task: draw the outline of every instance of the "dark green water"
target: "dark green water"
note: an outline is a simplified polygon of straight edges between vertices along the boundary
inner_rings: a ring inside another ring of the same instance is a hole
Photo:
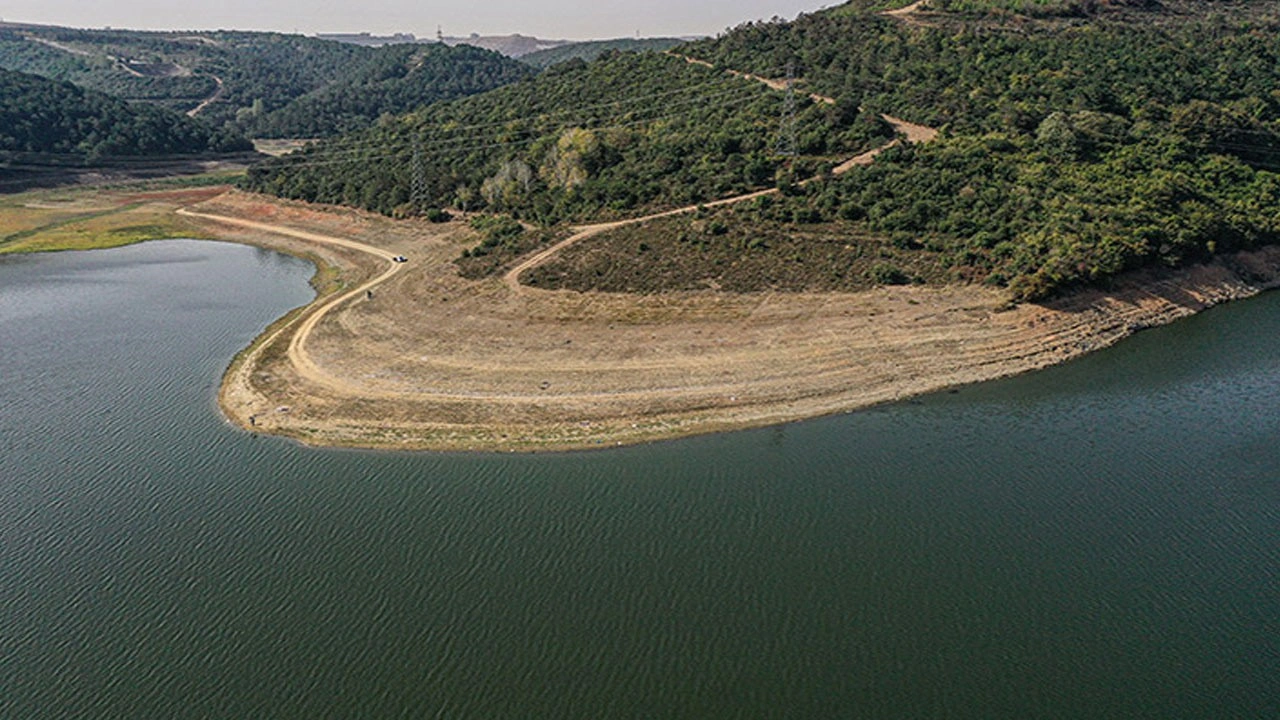
[[[266,323],[310,297],[302,262],[239,246],[179,241],[0,262],[0,718],[1264,718],[1280,716],[1280,293],[1220,308],[1061,368],[873,411],[772,429],[590,454],[479,456],[318,451],[231,430],[216,413],[212,399],[223,367]]]

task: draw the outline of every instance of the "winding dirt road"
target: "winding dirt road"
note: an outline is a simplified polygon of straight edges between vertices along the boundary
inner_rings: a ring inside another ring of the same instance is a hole
[[[781,367],[779,353],[791,357],[789,348],[820,342],[807,335],[783,343],[771,333],[793,331],[794,322],[763,321],[761,335],[730,355],[744,366],[767,369],[764,380],[723,379],[724,363],[706,361],[704,349],[673,365],[671,358],[643,360],[627,349],[617,363],[601,365],[604,357],[576,363],[527,357],[529,368],[509,358],[490,368],[494,353],[455,355],[445,348],[417,359],[425,378],[433,373],[496,373],[507,380],[496,385],[468,381],[436,383],[382,381],[386,369],[370,375],[368,362],[345,345],[334,347],[334,333],[351,326],[353,313],[369,312],[358,299],[396,277],[406,266],[389,250],[333,234],[313,232],[232,215],[183,208],[180,215],[364,254],[388,263],[386,270],[350,289],[300,311],[254,344],[223,379],[223,406],[249,428],[267,418],[268,428],[285,428],[289,393],[279,397],[274,390],[254,385],[265,364],[284,362],[304,385],[291,385],[295,394],[308,384],[335,402],[378,402],[390,408],[437,408],[448,416],[458,407],[484,408],[496,417],[523,417],[563,406],[562,413],[586,417],[605,408],[619,408],[610,423],[624,422],[636,408],[679,407],[738,402],[749,394],[782,396],[796,392],[789,374],[767,368]],[[520,276],[573,244],[614,229],[651,220],[749,201],[779,192],[772,188],[632,219],[577,227],[572,236],[527,258],[504,275],[501,286],[507,299],[517,299],[535,319],[547,303],[561,304],[560,295],[536,292],[519,284]],[[815,346],[808,351],[812,362],[831,360],[822,369],[804,373],[807,382],[837,382],[829,373],[843,373],[847,363],[834,359],[848,351],[843,342],[833,348]],[[885,116],[908,142],[932,140],[937,131]],[[878,154],[904,140],[899,138],[886,145],[858,155],[834,169],[837,174],[872,162]],[[485,316],[469,316],[466,320],[482,324],[462,334],[468,338],[502,338],[485,325]],[[778,410],[753,409],[734,422],[754,423]],[[665,432],[628,421],[614,429],[629,433]],[[774,311],[771,299],[744,313],[768,318]],[[441,258],[425,252],[417,263],[430,271]],[[582,378],[597,378],[602,372],[608,379],[621,372],[629,381],[583,382]],[[531,382],[538,376],[555,378],[556,392],[547,394],[548,382]],[[828,300],[822,298],[809,313],[830,312]],[[403,281],[387,287],[392,295],[403,294],[408,286]],[[641,330],[629,343],[639,349],[648,345]],[[433,420],[430,426],[457,429],[471,427]],[[723,334],[740,343],[744,333],[736,329]],[[385,358],[394,364],[400,355],[398,349]],[[442,343],[447,332],[434,335],[433,344]],[[316,349],[325,362],[317,362],[309,347]],[[831,323],[823,321],[824,333],[831,335]],[[645,383],[637,380],[636,373],[647,374]],[[367,332],[360,326],[356,334],[363,339]],[[416,302],[413,297],[399,297],[402,302]],[[768,83],[766,79],[743,75],[749,79]],[[363,348],[372,338],[358,340]],[[388,416],[380,422],[395,425]],[[696,338],[703,329],[690,330]],[[372,352],[378,341],[364,349]],[[834,409],[823,402],[823,411]]]
[[[590,238],[611,230],[673,216],[692,213],[702,208],[712,208],[732,205],[779,193],[777,187],[741,195],[675,209],[637,218],[575,227],[573,235],[533,255],[516,265],[503,276],[504,283],[514,292],[524,292],[525,288],[518,280],[522,274],[541,265],[565,249]],[[938,130],[925,126],[911,123],[892,116],[881,116],[911,143],[927,142],[936,138]],[[833,168],[833,174],[842,175],[856,167],[870,165],[878,155],[902,142],[899,137],[884,145],[860,154]],[[816,181],[817,177],[801,181],[801,185]],[[749,78],[762,79],[743,75]]]
[[[395,255],[383,249],[349,239],[222,215],[184,209],[177,211],[181,215],[353,250],[387,261],[390,265],[385,272],[309,311],[301,314],[292,322],[283,325],[257,345],[238,367],[237,376],[228,380],[243,387],[250,387],[249,377],[261,353],[286,332],[292,332],[286,354],[294,369],[302,378],[347,396],[392,398],[405,397],[406,393],[375,392],[323,370],[308,353],[306,344],[320,322],[334,310],[388,281],[403,269],[404,265],[395,261]],[[576,227],[572,236],[527,258],[503,275],[503,283],[516,295],[527,292],[518,280],[523,273],[544,263],[568,247],[608,231],[657,219],[695,212],[700,209],[727,206],[778,193],[776,187],[723,199],[675,209],[631,219]],[[887,116],[883,117],[911,142],[927,141],[936,136],[936,130]],[[857,166],[870,164],[877,155],[901,141],[896,140],[854,157],[834,169],[835,174],[842,174]],[[222,80],[215,78],[219,83],[219,91],[191,112],[193,116],[213,102],[222,91]],[[465,397],[447,393],[424,392],[411,395],[461,399]],[[753,75],[734,73],[742,77],[776,87],[776,83]],[[528,400],[529,396],[502,396],[511,400]],[[832,102],[828,99],[815,96],[819,101]]]
[[[582,241],[608,231],[658,219],[694,212],[702,208],[711,208],[730,205],[777,193],[777,188],[763,190],[710,202],[675,209],[637,218],[576,227],[572,236],[531,256],[508,271],[503,278],[505,284],[514,292],[523,292],[525,288],[519,282],[519,277],[525,272],[542,264],[563,250]]]

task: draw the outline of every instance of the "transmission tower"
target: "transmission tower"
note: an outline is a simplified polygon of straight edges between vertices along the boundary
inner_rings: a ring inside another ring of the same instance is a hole
[[[427,199],[427,185],[426,164],[420,137],[415,136],[413,144],[413,153],[410,203],[416,212],[420,213],[425,210]]]
[[[795,66],[793,61],[788,63],[783,114],[777,141],[777,154],[784,157],[794,157],[798,155],[798,138],[796,110],[797,106],[795,92]]]

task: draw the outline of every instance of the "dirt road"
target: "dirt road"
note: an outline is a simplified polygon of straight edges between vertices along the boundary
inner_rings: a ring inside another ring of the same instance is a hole
[[[25,38],[29,41],[39,43],[60,51],[82,57],[96,57],[93,53],[72,47],[52,40],[26,35]]]
[[[710,202],[698,204],[626,220],[576,227],[572,236],[530,256],[503,275],[504,283],[513,291],[519,293],[525,290],[518,280],[522,274],[541,265],[567,248],[608,231],[667,217],[695,212],[701,208],[713,208],[741,203],[779,192],[776,187]],[[887,115],[880,116],[910,143],[927,142],[935,139],[938,133],[936,129],[913,123]],[[858,155],[833,168],[834,175],[844,174],[856,167],[868,165],[882,152],[899,144],[900,140],[896,139],[886,144]],[[772,79],[728,69],[731,75],[763,84],[775,90],[788,90],[788,81]],[[710,62],[675,53],[667,53],[688,63],[714,68]],[[835,104],[834,98],[810,94],[815,103]],[[811,177],[800,184],[807,184],[816,179]]]
[[[882,11],[880,14],[900,20],[910,25],[921,26],[929,25],[920,20],[917,14],[920,11],[928,4],[929,0],[917,0],[910,4],[900,8],[893,10]]]
[[[214,93],[202,101],[194,108],[186,113],[190,117],[197,117],[213,103],[220,99],[225,89],[224,81],[220,77],[211,75],[210,76],[216,83],[216,89]]]
[[[514,292],[521,292],[525,289],[519,282],[519,277],[525,272],[544,263],[566,248],[607,231],[662,218],[691,213],[703,208],[712,208],[730,205],[777,193],[776,187],[737,196],[657,213],[642,217],[574,228],[574,235],[531,256],[514,267],[503,276],[504,283]]]
[[[306,350],[306,342],[317,325],[334,309],[360,296],[366,296],[375,288],[399,273],[406,265],[395,261],[396,256],[385,250],[351,240],[282,226],[181,208],[177,212],[181,215],[299,239],[309,242],[342,247],[377,257],[388,262],[389,266],[384,273],[300,315],[291,323],[280,326],[264,341],[258,344],[254,356],[246,358],[239,368],[240,373],[251,373],[256,364],[256,355],[271,345],[284,333],[293,331],[287,350],[287,355],[298,373],[308,380],[342,393],[358,393],[362,388],[322,370],[311,358]],[[247,377],[236,378],[238,383],[248,385]]]

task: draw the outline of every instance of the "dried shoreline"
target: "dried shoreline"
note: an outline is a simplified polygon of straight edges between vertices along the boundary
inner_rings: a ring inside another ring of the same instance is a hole
[[[531,290],[514,293],[500,280],[472,282],[458,278],[449,261],[472,239],[460,230],[386,220],[348,211],[325,210],[231,193],[194,209],[243,219],[240,228],[202,219],[218,236],[306,257],[339,278],[312,303],[279,320],[234,360],[223,379],[218,403],[231,422],[253,432],[285,436],[312,446],[445,451],[562,451],[625,445],[777,424],[846,412],[939,390],[1042,369],[1113,344],[1144,328],[1162,325],[1218,304],[1280,286],[1280,248],[1266,248],[1175,271],[1157,270],[1128,274],[1104,290],[1083,290],[1048,304],[1008,307],[1003,292],[979,287],[884,288],[858,293],[731,296],[709,292],[647,297]],[[405,272],[365,290],[387,265],[367,253],[306,240],[306,233],[351,238],[412,259]],[[294,237],[247,224],[292,228]]]

